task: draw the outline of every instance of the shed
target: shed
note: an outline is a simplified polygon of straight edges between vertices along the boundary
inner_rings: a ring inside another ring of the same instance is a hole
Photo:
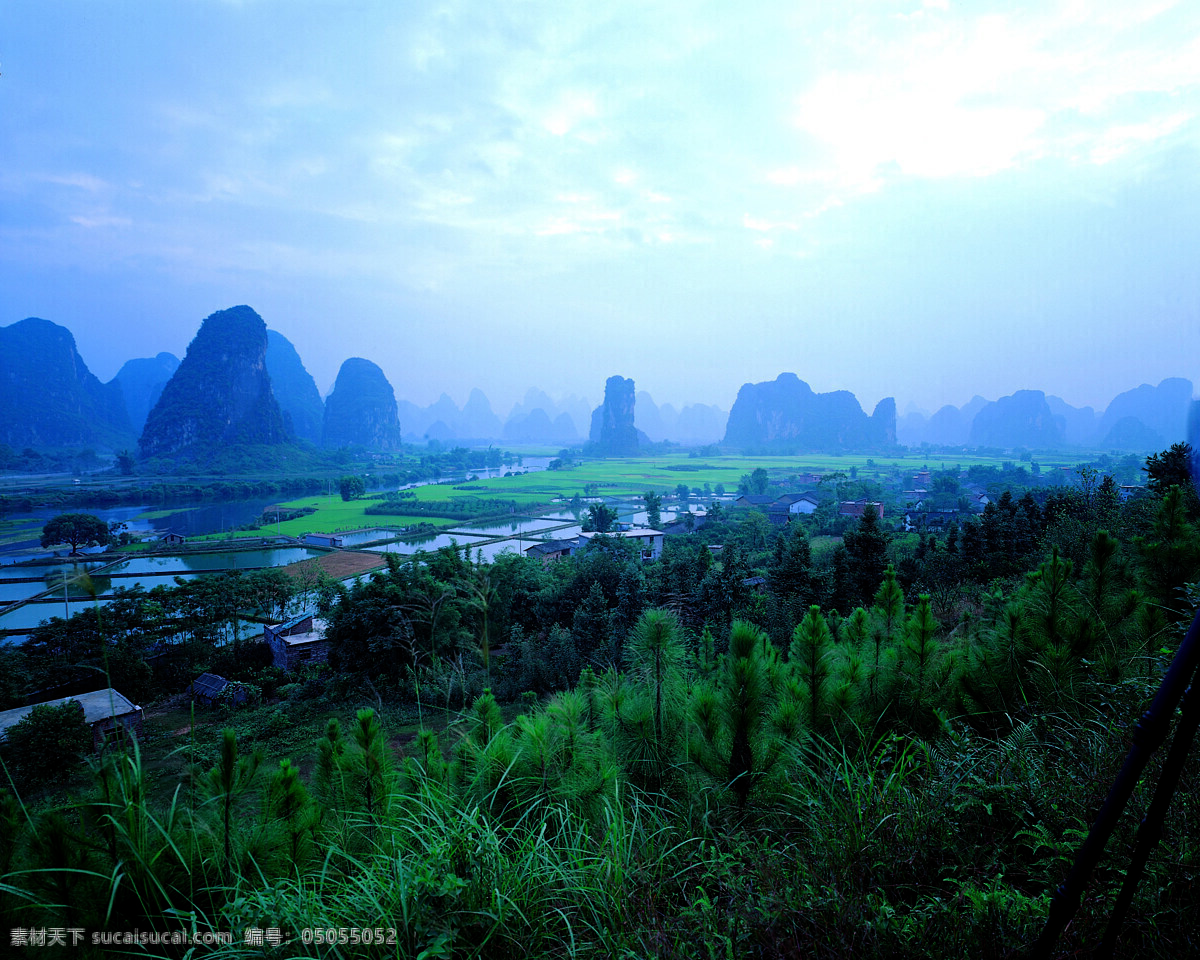
[[[94,748],[98,750],[107,738],[119,727],[137,737],[143,734],[143,711],[112,687],[0,712],[0,739],[4,739],[7,729],[20,722],[37,706],[59,706],[69,701],[77,701],[82,708],[85,722],[92,728]]]
[[[169,531],[159,538],[161,542],[170,545],[177,545],[182,544],[186,541],[184,536],[173,531]]]
[[[303,544],[331,548],[343,548],[344,542],[342,535],[318,533],[308,533],[304,535]]]
[[[189,690],[194,699],[198,699],[212,706],[226,699],[236,705],[245,702],[249,696],[246,690],[240,685],[235,684],[227,697],[222,695],[231,687],[231,682],[219,675],[205,672],[191,684]]]

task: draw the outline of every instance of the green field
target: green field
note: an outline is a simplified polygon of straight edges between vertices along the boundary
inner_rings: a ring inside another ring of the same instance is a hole
[[[824,473],[857,469],[859,480],[884,480],[898,470],[910,474],[924,468],[938,470],[977,465],[999,467],[1010,460],[999,457],[968,456],[936,459],[920,456],[873,458],[866,455],[738,456],[693,458],[682,454],[651,457],[592,460],[564,470],[530,472],[501,478],[469,480],[464,491],[450,484],[428,484],[414,489],[414,501],[425,503],[468,497],[507,499],[529,508],[585,494],[585,488],[594,483],[599,496],[636,497],[648,491],[671,494],[681,482],[693,489],[724,484],[728,494],[736,491],[740,478],[762,466],[773,479],[785,480],[788,476],[807,472]],[[368,515],[364,512],[373,500],[344,501],[336,496],[307,496],[281,504],[288,508],[316,506],[315,514],[280,523],[280,533],[298,537],[307,532],[335,532],[374,527],[401,527],[424,521],[448,529],[464,522],[425,516]],[[1077,463],[1066,454],[1051,461],[1039,461],[1044,472]]]

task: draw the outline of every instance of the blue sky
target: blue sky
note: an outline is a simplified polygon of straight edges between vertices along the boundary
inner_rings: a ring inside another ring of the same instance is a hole
[[[740,385],[791,370],[818,390],[853,389],[868,410],[883,395],[928,409],[1031,387],[1094,406],[1137,384],[1200,372],[1200,5],[1186,2],[955,2],[753,3],[396,2],[8,0],[0,11],[0,326],[35,315],[69,326],[91,368],[105,380],[129,357],[184,351],[203,316],[245,302],[294,342],[323,392],[349,355],[378,361],[401,397],[426,405],[444,391],[461,405],[472,385],[482,388],[502,417],[529,386],[599,400],[607,375],[631,376],[659,402],[731,404]]]

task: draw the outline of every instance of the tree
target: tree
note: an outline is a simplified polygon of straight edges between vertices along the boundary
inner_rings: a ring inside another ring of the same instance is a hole
[[[1172,486],[1190,486],[1191,476],[1190,463],[1192,451],[1189,443],[1176,443],[1167,450],[1149,456],[1143,469],[1147,475],[1147,484],[1153,492],[1161,496],[1166,494]]]
[[[739,490],[745,494],[764,495],[769,484],[769,477],[767,472],[764,468],[758,467],[751,474],[741,476],[739,483]]]
[[[661,495],[648,491],[643,496],[643,500],[646,506],[647,514],[647,525],[653,529],[661,529],[662,525],[661,514],[661,505],[662,499]]]
[[[41,547],[46,548],[59,544],[70,544],[72,554],[77,553],[80,547],[108,545],[109,541],[109,527],[103,520],[91,514],[74,513],[57,515],[44,525],[40,541]]]
[[[831,662],[834,658],[834,643],[826,622],[818,605],[811,605],[808,612],[794,630],[789,650],[789,663],[799,683],[809,730],[816,733],[825,733],[831,719],[828,687],[832,677]]]
[[[689,754],[701,769],[732,791],[740,807],[744,807],[752,791],[771,771],[789,741],[795,741],[800,729],[800,705],[794,697],[778,697],[780,673],[774,649],[760,629],[744,621],[735,621],[731,627],[728,653],[712,678],[698,687],[691,703],[693,734],[688,741]]]
[[[7,731],[4,747],[5,762],[15,768],[19,779],[41,783],[58,781],[66,778],[83,755],[92,745],[92,732],[85,720],[83,708],[78,701],[70,700],[56,706],[40,704]]]
[[[588,516],[584,521],[582,527],[584,532],[608,533],[619,516],[617,510],[602,503],[596,503],[589,506]]]
[[[804,527],[799,523],[791,523],[776,537],[772,557],[767,568],[767,579],[770,591],[779,598],[800,597],[805,606],[810,605],[815,598],[812,580],[813,570],[811,546]]]
[[[220,759],[208,772],[202,783],[210,798],[218,807],[223,843],[224,880],[230,884],[232,876],[232,834],[234,827],[234,807],[238,798],[251,789],[263,757],[262,751],[256,751],[249,757],[239,757],[235,730],[226,727],[222,732]]]
[[[1163,497],[1174,487],[1178,486],[1183,492],[1183,505],[1189,521],[1200,519],[1200,500],[1196,486],[1193,482],[1192,471],[1193,448],[1187,443],[1176,443],[1166,451],[1149,456],[1146,461],[1147,486],[1158,496]]]
[[[867,504],[857,527],[846,531],[844,538],[844,544],[852,569],[852,598],[855,605],[870,601],[879,587],[887,561],[888,537],[881,524],[875,508]]]
[[[622,677],[607,674],[602,688],[607,695],[599,698],[601,722],[609,739],[637,781],[653,790],[662,789],[672,767],[679,758],[686,703],[682,666],[685,655],[680,636],[681,629],[675,614],[661,609],[648,609],[643,613],[631,635],[626,651],[628,674]]]
[[[353,475],[345,475],[340,478],[339,483],[340,494],[343,501],[351,501],[363,496],[365,493],[365,485],[363,481],[360,477]]]

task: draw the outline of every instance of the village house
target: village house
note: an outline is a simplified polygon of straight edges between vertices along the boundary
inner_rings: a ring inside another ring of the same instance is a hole
[[[4,739],[7,730],[21,721],[37,706],[59,706],[70,701],[77,701],[82,708],[84,721],[92,728],[94,749],[99,750],[105,741],[116,732],[118,725],[123,731],[140,738],[143,733],[143,710],[111,687],[103,689],[54,700],[39,704],[15,708],[0,712],[0,739]]]
[[[169,531],[159,538],[160,542],[167,545],[182,545],[185,541],[185,537],[173,531]]]
[[[339,535],[319,533],[306,533],[302,542],[306,545],[331,548],[342,548],[344,544],[343,537]]]
[[[673,521],[664,525],[661,532],[667,536],[685,535],[701,529],[707,522],[707,513],[695,514],[688,512],[679,516]]]
[[[571,555],[575,552],[577,545],[576,540],[549,540],[536,543],[526,549],[524,554],[528,557],[541,560],[543,567],[551,562]]]
[[[737,498],[734,502],[734,506],[738,508],[749,508],[765,510],[775,501],[776,497],[769,495],[745,494]]]
[[[640,557],[644,561],[657,559],[662,555],[664,536],[662,531],[645,528],[635,528],[612,532],[608,534],[601,534],[593,532],[587,532],[579,534],[579,541],[580,547],[584,547],[594,538],[598,536],[610,536],[633,540],[638,544]]]
[[[783,524],[799,516],[810,515],[817,509],[821,502],[821,497],[815,493],[807,492],[803,493],[785,493],[776,498],[767,508],[767,515],[773,524]]]
[[[937,531],[945,530],[958,521],[961,515],[960,511],[955,508],[926,509],[918,507],[905,512],[903,529],[907,532],[911,532],[920,530]]]
[[[274,665],[288,673],[305,664],[327,663],[330,643],[324,638],[328,623],[310,613],[300,615],[280,624],[265,626],[263,638],[272,651]]]
[[[878,517],[882,519],[884,515],[883,503],[862,499],[853,501],[844,501],[839,504],[838,515],[845,517],[861,518],[868,509],[873,509]]]

